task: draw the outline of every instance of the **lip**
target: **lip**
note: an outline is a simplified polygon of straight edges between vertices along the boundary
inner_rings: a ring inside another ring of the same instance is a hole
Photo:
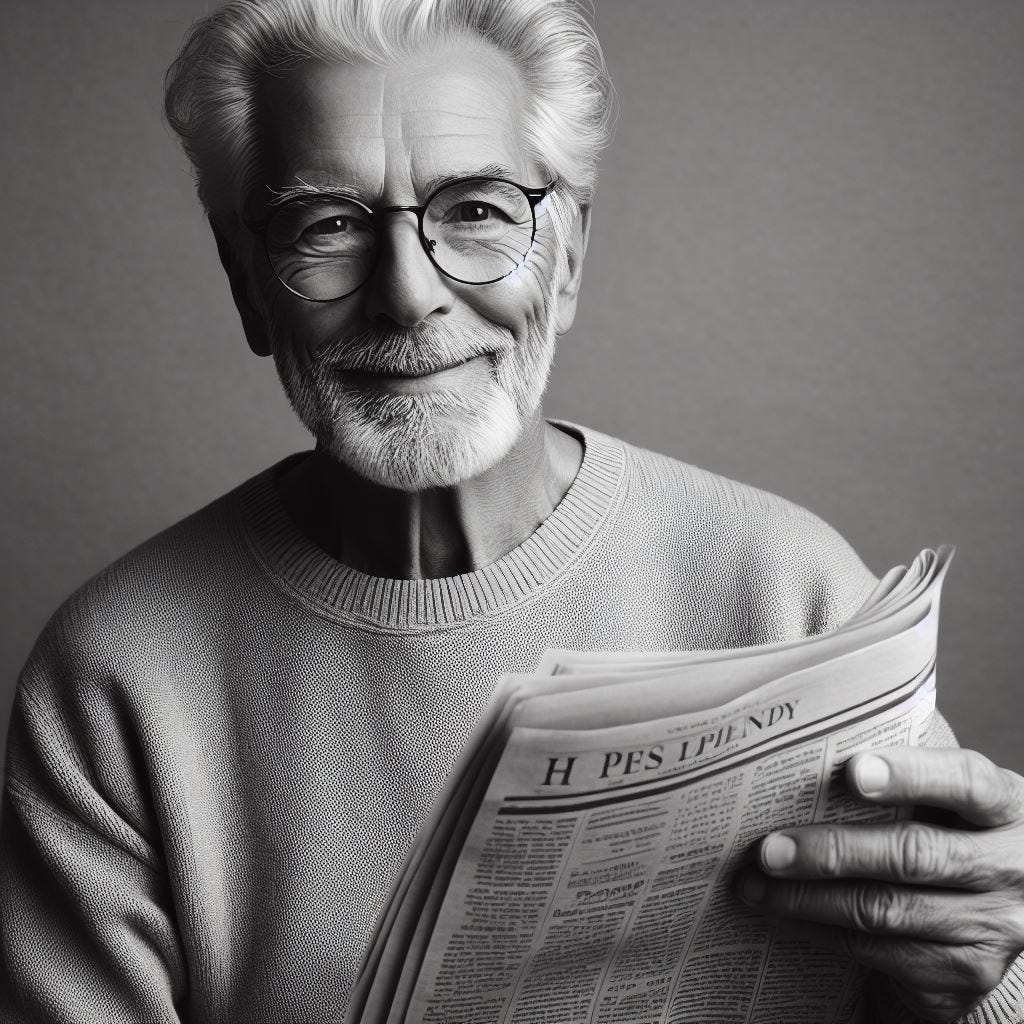
[[[384,369],[349,371],[347,372],[368,376],[401,379],[416,379],[431,376],[451,370],[468,362],[477,356],[469,356],[462,359],[421,372],[403,372]]]
[[[354,370],[344,369],[340,371],[344,377],[359,386],[372,388],[392,393],[415,393],[436,390],[446,390],[457,384],[459,380],[475,372],[475,367],[489,360],[491,354],[486,353],[471,356],[453,363],[434,368],[422,373],[411,374],[390,370]]]

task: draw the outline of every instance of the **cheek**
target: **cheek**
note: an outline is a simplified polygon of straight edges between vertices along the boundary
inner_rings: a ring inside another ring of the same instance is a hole
[[[467,305],[479,315],[511,331],[517,341],[525,340],[529,331],[545,318],[545,299],[550,293],[552,285],[552,271],[546,267],[528,264],[509,277],[492,285],[479,286],[462,296]]]
[[[302,366],[308,365],[322,349],[337,339],[357,330],[359,304],[356,297],[335,302],[319,304],[303,300],[277,285],[275,277],[267,294],[267,314],[273,326],[272,334],[277,344],[286,345]]]

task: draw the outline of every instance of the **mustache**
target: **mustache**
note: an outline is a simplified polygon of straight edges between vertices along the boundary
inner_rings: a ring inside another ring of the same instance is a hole
[[[335,370],[386,374],[419,375],[440,367],[456,364],[478,356],[509,349],[515,344],[511,331],[497,325],[466,325],[451,327],[424,322],[405,329],[372,328],[353,336],[335,339],[318,351],[310,366],[310,370],[319,373]]]

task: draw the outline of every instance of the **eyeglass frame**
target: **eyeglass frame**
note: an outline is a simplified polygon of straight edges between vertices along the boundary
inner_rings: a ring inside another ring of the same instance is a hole
[[[353,295],[365,285],[373,275],[379,255],[377,251],[365,277],[354,289],[334,298],[318,299],[301,294],[285,282],[278,271],[271,253],[267,228],[279,212],[294,204],[312,199],[334,199],[352,203],[364,210],[374,222],[382,214],[401,212],[414,212],[417,217],[417,232],[422,248],[433,266],[444,276],[461,284],[476,285],[488,285],[503,280],[522,266],[533,247],[537,231],[536,206],[550,194],[558,179],[552,179],[546,186],[531,188],[501,177],[475,175],[448,181],[433,190],[422,205],[394,206],[374,208],[348,194],[327,189],[304,195],[294,195],[276,205],[266,217],[247,225],[254,233],[262,235],[265,253],[276,278],[285,289],[306,301],[318,303],[336,302]],[[437,262],[432,251],[436,241],[426,237],[424,229],[425,211],[437,196],[447,189],[470,182],[496,182],[512,186],[524,194],[530,206],[532,225],[530,241],[522,263],[517,264],[506,273],[495,278],[481,282],[463,280],[448,272]]]

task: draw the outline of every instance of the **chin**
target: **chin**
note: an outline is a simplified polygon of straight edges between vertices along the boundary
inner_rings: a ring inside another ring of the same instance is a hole
[[[349,392],[340,398],[334,417],[314,431],[320,444],[338,460],[363,477],[382,486],[408,492],[453,486],[484,473],[503,459],[520,439],[524,423],[511,397],[495,388],[485,397],[475,392],[434,392],[417,395],[389,395]]]

